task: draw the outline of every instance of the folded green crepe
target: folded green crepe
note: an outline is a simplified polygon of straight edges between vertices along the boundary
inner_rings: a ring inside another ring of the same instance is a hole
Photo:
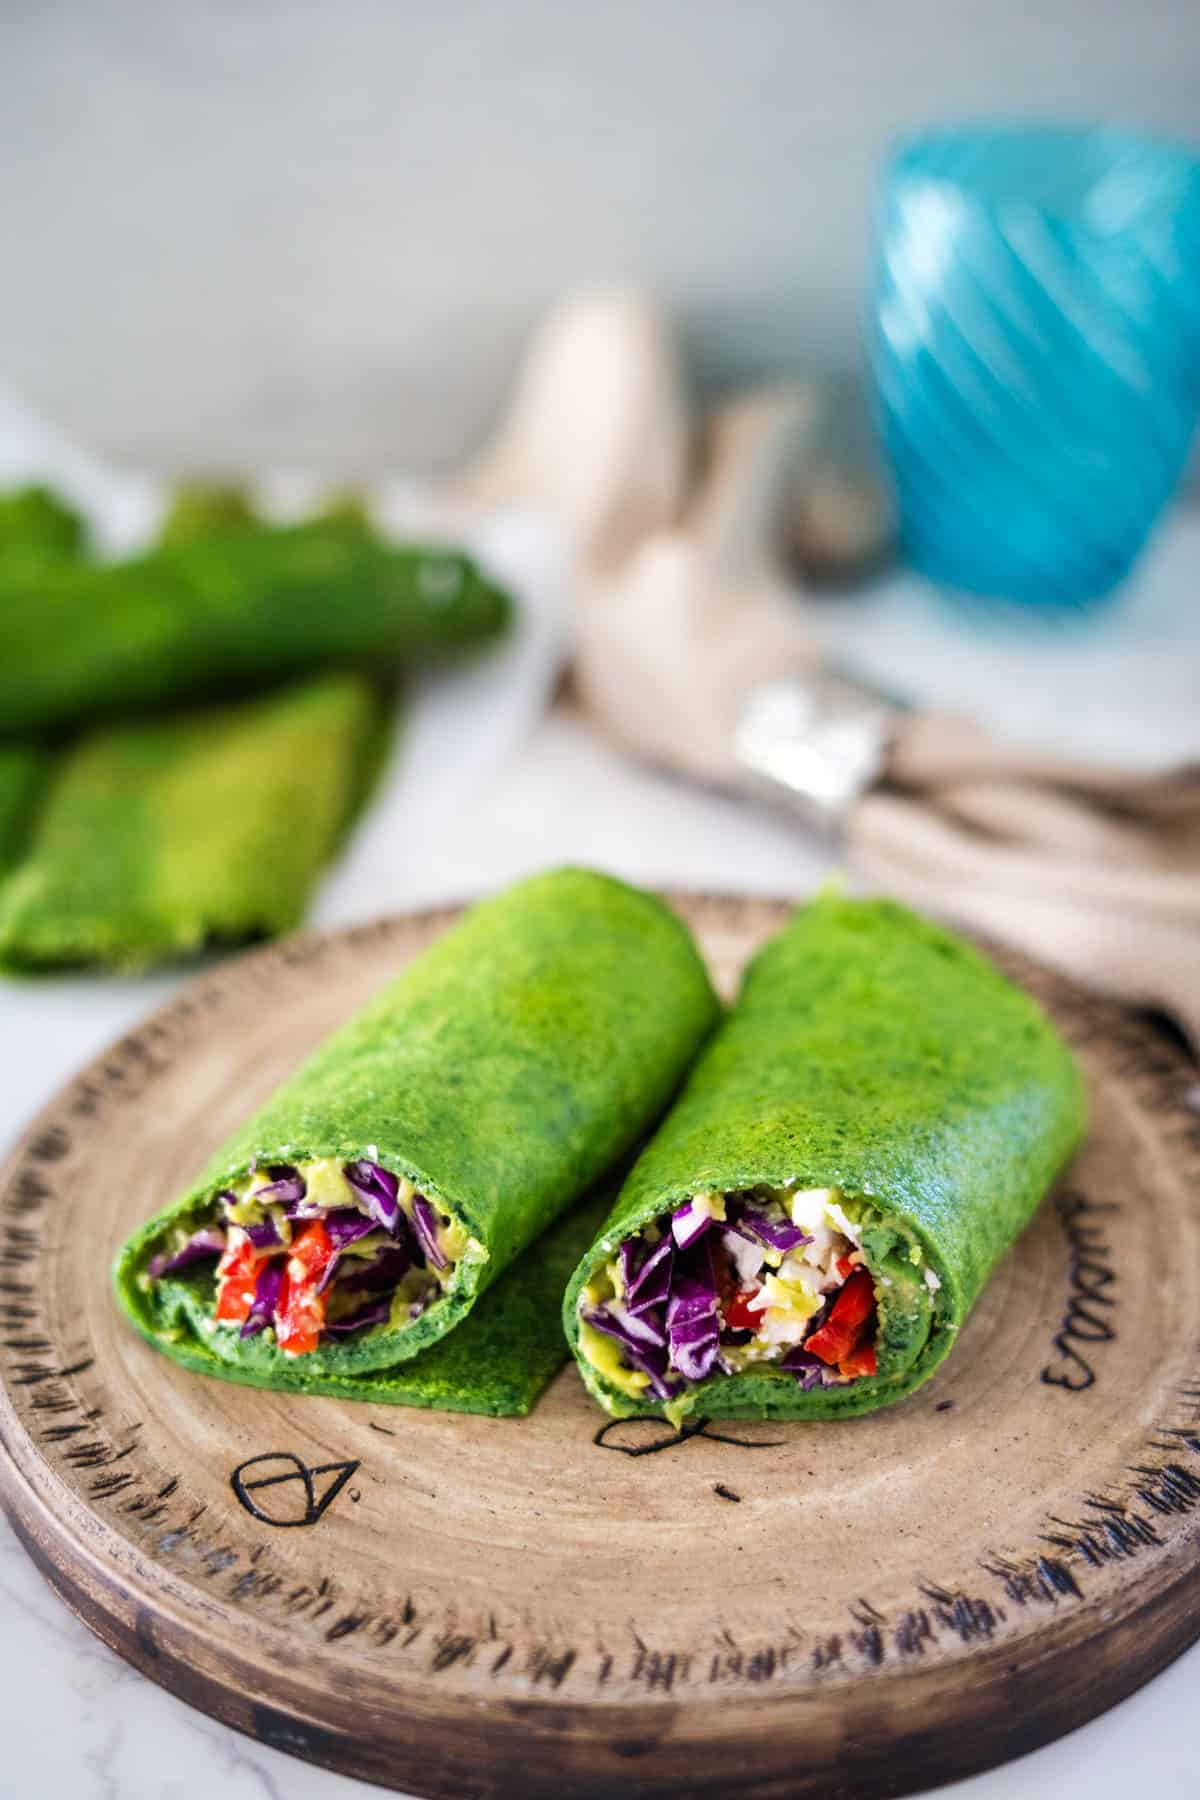
[[[39,752],[0,748],[0,868],[7,813],[19,861],[0,886],[0,967],[18,971],[93,964],[133,970],[219,942],[236,942],[293,928],[301,920],[313,885],[339,843],[378,754],[385,712],[374,688],[357,675],[332,675],[290,685],[260,700],[95,730],[55,756],[35,818],[22,830],[34,789],[51,759]]]
[[[38,484],[0,491],[0,576],[33,575],[51,563],[81,557],[87,548],[83,518],[46,486]],[[33,741],[0,743],[0,878],[14,865],[24,846],[32,822],[35,802],[44,788],[51,766],[51,752]]]
[[[35,801],[47,777],[51,763],[50,753],[33,744],[15,744],[8,746],[0,744],[0,878],[16,862],[25,844],[33,816]]]
[[[1081,1139],[1086,1098],[1079,1070],[1042,1011],[973,948],[895,904],[821,897],[752,960],[738,1003],[694,1069],[684,1091],[626,1180],[606,1225],[576,1270],[564,1300],[564,1323],[586,1385],[615,1415],[825,1418],[868,1412],[908,1395],[939,1366],[985,1282]]]
[[[60,729],[93,717],[251,689],[331,665],[393,666],[405,659],[463,648],[496,635],[509,621],[509,599],[486,581],[470,558],[450,551],[385,545],[353,518],[338,515],[295,526],[229,530],[173,530],[171,539],[136,559],[120,563],[0,561],[0,736]]]
[[[686,927],[656,899],[595,872],[567,870],[533,878],[474,908],[320,1049],[218,1153],[189,1193],[134,1234],[116,1260],[118,1300],[142,1335],[175,1359],[255,1386],[328,1392],[330,1383],[391,1370],[442,1340],[509,1265],[639,1142],[664,1108],[720,1009]],[[526,1342],[545,1344],[509,1306],[503,1387],[519,1396]],[[410,1398],[408,1375],[365,1383],[370,1398]]]

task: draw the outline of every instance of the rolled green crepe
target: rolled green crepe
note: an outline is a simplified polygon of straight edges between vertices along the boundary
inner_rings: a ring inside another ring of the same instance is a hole
[[[379,754],[384,708],[370,683],[356,675],[332,675],[290,685],[259,700],[96,730],[55,756],[36,815],[24,831],[21,825],[49,758],[27,750],[0,751],[0,859],[9,782],[16,867],[0,885],[0,968],[27,970],[94,965],[133,970],[217,943],[239,942],[293,928],[302,919],[312,887],[338,845]]]
[[[135,560],[119,563],[0,561],[0,736],[63,728],[101,715],[254,689],[330,665],[392,666],[408,658],[460,649],[492,637],[507,625],[511,605],[467,557],[450,551],[387,546],[349,517],[324,518],[296,526],[183,532]]]
[[[737,1005],[700,1059],[680,1097],[627,1178],[607,1222],[572,1278],[564,1302],[565,1329],[590,1392],[615,1415],[830,1418],[872,1411],[912,1393],[942,1362],[982,1287],[1079,1142],[1085,1126],[1085,1086],[1074,1060],[1038,1006],[971,946],[893,903],[824,896],[805,908],[751,961]]]
[[[416,1355],[388,1367],[356,1373],[314,1373],[304,1366],[303,1381],[287,1382],[304,1393],[357,1401],[495,1416],[525,1416],[569,1355],[560,1324],[561,1297],[569,1276],[609,1210],[613,1196],[612,1185],[606,1184],[559,1219],[496,1280],[454,1330]],[[191,1371],[250,1386],[284,1386],[283,1382],[265,1381],[259,1368],[223,1358],[191,1327],[195,1301],[176,1296],[179,1332],[166,1347],[172,1358]]]
[[[683,924],[655,898],[595,872],[567,870],[535,877],[474,908],[320,1049],[216,1155],[190,1192],[135,1233],[118,1256],[114,1277],[119,1301],[142,1334],[176,1360],[253,1385],[310,1392],[331,1392],[328,1383],[393,1370],[446,1337],[509,1266],[640,1141],[666,1105],[719,1010],[701,960]],[[521,1360],[537,1335],[514,1323],[504,1350],[505,1382],[519,1390]],[[365,1383],[370,1398],[409,1399],[408,1376]]]

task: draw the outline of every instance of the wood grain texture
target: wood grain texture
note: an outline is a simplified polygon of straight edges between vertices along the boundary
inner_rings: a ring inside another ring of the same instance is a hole
[[[717,1424],[675,1440],[654,1422],[605,1423],[568,1367],[529,1420],[479,1419],[257,1393],[190,1376],[136,1338],[110,1300],[107,1265],[124,1234],[184,1184],[220,1140],[330,1030],[450,921],[444,911],[291,942],[221,965],[86,1071],[33,1123],[0,1182],[0,1495],[30,1553],[65,1599],[119,1653],[184,1698],[264,1741],[344,1771],[427,1795],[871,1795],[903,1792],[991,1765],[1071,1729],[1137,1687],[1200,1634],[1200,1259],[1197,1241],[1200,1099],[1187,1057],[1149,1025],[1014,958],[1005,965],[1048,1004],[1089,1071],[1095,1127],[1081,1158],[992,1280],[940,1374],[903,1405],[845,1424]],[[786,910],[768,901],[679,897],[724,988]]]

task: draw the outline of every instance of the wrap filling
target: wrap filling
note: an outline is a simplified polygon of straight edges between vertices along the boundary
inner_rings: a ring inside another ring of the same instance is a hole
[[[213,1321],[244,1338],[272,1332],[279,1349],[291,1357],[306,1355],[323,1344],[385,1328],[393,1332],[421,1316],[449,1287],[461,1261],[486,1260],[484,1248],[436,1202],[375,1161],[315,1160],[256,1169],[217,1196],[209,1216],[177,1231],[175,1241],[152,1259],[142,1280],[150,1285],[213,1265]]]
[[[733,1193],[702,1190],[626,1239],[579,1293],[580,1346],[588,1360],[609,1382],[631,1397],[663,1401],[668,1418],[687,1409],[694,1386],[715,1374],[733,1375],[765,1362],[793,1375],[801,1389],[849,1384],[877,1375],[877,1334],[891,1278],[871,1267],[871,1245],[883,1221],[872,1204],[837,1190],[761,1186]],[[941,1284],[916,1241],[902,1246],[904,1256],[932,1294]],[[886,1233],[890,1250],[896,1247],[894,1228]]]

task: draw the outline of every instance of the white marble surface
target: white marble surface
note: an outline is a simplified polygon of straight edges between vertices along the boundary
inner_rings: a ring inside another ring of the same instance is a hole
[[[520,646],[525,712],[488,688],[488,675],[452,676],[419,707],[407,753],[320,902],[318,917],[330,923],[415,903],[471,894],[528,869],[567,859],[590,860],[641,880],[800,894],[823,874],[828,857],[785,823],[620,763],[569,715],[538,716],[553,661],[553,629]],[[903,690],[967,704],[1016,733],[1077,745],[1139,763],[1200,753],[1200,518],[1181,520],[1156,548],[1126,605],[1084,630],[1035,641],[975,636],[902,578],[827,615],[822,628],[845,656]],[[258,1746],[191,1710],[126,1667],[69,1615],[0,1523],[0,1796],[38,1800],[241,1800],[286,1794],[289,1800],[340,1800],[369,1790]],[[1174,1800],[1200,1791],[1190,1706],[1200,1674],[1199,1648],[1122,1706],[1070,1737],[1020,1762],[942,1791],[965,1800],[1009,1800],[1052,1793],[1060,1800],[1123,1800],[1132,1789]],[[177,988],[179,977],[133,981],[65,980],[0,987],[0,1141],[8,1141],[72,1071]],[[451,720],[457,742],[449,807],[436,825],[430,795]],[[468,719],[484,736],[473,755]]]

